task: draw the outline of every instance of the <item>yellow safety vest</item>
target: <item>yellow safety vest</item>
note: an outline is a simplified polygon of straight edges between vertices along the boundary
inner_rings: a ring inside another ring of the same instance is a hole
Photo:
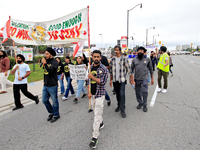
[[[158,63],[157,68],[159,68],[161,70],[165,72],[169,72],[169,61],[170,63],[169,57],[167,53],[165,53],[161,55]],[[168,64],[164,69],[164,65],[166,64],[165,58],[168,57]]]

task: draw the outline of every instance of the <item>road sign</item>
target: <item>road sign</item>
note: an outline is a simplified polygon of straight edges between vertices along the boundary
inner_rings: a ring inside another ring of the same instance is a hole
[[[161,44],[161,41],[159,41],[159,44]]]
[[[193,45],[193,43],[190,44]]]

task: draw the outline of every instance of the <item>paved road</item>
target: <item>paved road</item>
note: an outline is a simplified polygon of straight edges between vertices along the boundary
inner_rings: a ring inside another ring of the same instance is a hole
[[[111,106],[107,106],[105,101],[104,113],[103,115],[105,128],[100,131],[98,150],[150,150],[161,149],[166,150],[173,149],[180,150],[187,149],[200,150],[200,97],[199,99],[200,84],[199,76],[200,70],[200,58],[189,56],[173,56],[174,68],[173,66],[174,76],[169,78],[169,88],[166,94],[159,93],[156,99],[153,107],[148,107],[149,109],[147,113],[136,109],[137,104],[134,91],[129,83],[126,87],[126,108],[127,118],[123,119],[119,113],[114,112],[116,105],[116,101],[115,96],[111,94],[111,88],[107,86],[108,93],[110,93],[112,100]],[[44,106],[41,102],[37,105],[33,104],[27,106],[23,109],[8,113],[0,116],[0,149],[5,150],[11,149],[18,150],[38,150],[42,149],[47,150],[85,150],[89,149],[88,145],[91,138],[93,117],[92,113],[87,113],[88,107],[88,99],[81,99],[77,105],[72,103],[73,98],[66,101],[59,99],[61,118],[56,122],[52,124],[46,121],[47,115],[48,115]],[[149,93],[148,102],[149,104],[156,88],[156,84],[149,87]],[[157,72],[154,72],[155,83],[157,83]],[[194,63],[190,63],[191,59]]]

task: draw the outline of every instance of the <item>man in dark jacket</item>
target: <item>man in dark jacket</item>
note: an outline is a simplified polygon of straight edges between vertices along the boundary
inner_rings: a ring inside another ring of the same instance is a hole
[[[45,52],[45,58],[42,59],[42,61],[44,69],[44,85],[42,93],[42,101],[46,108],[49,114],[47,121],[49,121],[52,123],[56,121],[60,118],[59,110],[58,95],[57,96],[58,88],[58,81],[57,74],[58,62],[52,57],[55,56],[56,56],[56,52],[53,49],[49,47],[48,46]],[[50,96],[52,99],[53,105],[53,107],[49,101]]]
[[[131,70],[132,74],[134,71],[134,79],[131,84],[134,84],[135,88],[136,97],[139,104],[138,103],[137,109],[141,109],[142,105],[143,107],[143,111],[146,112],[147,110],[147,106],[148,88],[148,78],[149,74],[148,71],[149,69],[151,76],[151,85],[155,84],[154,83],[153,74],[153,70],[151,61],[148,57],[144,57],[144,53],[147,51],[144,47],[140,47],[137,49],[138,55],[135,59],[133,59],[131,66]]]

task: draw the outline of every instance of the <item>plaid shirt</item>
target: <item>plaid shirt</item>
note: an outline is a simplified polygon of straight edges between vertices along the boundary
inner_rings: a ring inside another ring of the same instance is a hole
[[[100,65],[98,69],[97,70],[97,78],[100,78],[100,85],[98,82],[97,85],[96,91],[95,98],[98,98],[104,96],[106,93],[106,84],[108,76],[108,70],[101,62]],[[91,70],[93,66],[94,65],[91,65]]]
[[[119,83],[125,82],[126,78],[127,71],[128,72],[130,76],[132,74],[130,68],[129,62],[128,62],[127,58],[122,55],[120,59],[120,63],[119,78]],[[115,56],[111,59],[110,64],[110,74],[113,78],[113,82],[116,82],[116,56]]]

